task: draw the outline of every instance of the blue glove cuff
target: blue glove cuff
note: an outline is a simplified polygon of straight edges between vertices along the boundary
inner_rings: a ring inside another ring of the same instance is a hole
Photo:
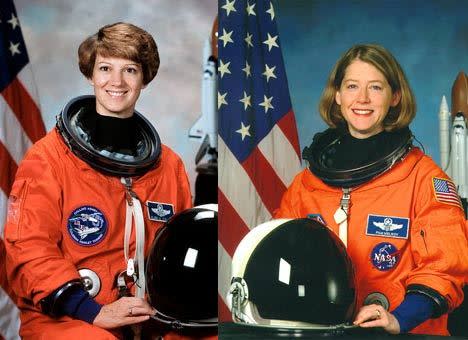
[[[406,295],[404,300],[402,302],[392,313],[398,321],[400,326],[400,333],[406,333],[419,325],[430,318],[434,311],[434,303],[432,299],[424,295],[420,294],[415,294],[411,293]]]
[[[79,289],[70,294],[62,304],[64,314],[80,320],[85,321],[92,324],[95,318],[99,313],[102,307],[102,306],[95,301],[84,289]]]

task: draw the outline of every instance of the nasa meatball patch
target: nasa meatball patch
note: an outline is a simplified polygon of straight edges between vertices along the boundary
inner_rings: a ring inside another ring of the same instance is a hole
[[[401,256],[399,250],[392,244],[388,242],[378,243],[372,250],[371,255],[371,260],[374,267],[381,271],[387,271],[393,269],[399,262]]]
[[[405,239],[408,239],[409,227],[409,219],[407,218],[388,216],[372,215],[368,215],[368,218],[366,230],[366,235]]]
[[[166,222],[174,215],[174,207],[172,204],[157,202],[147,201],[148,217],[149,219],[153,221]]]
[[[74,210],[68,219],[67,227],[70,235],[73,240],[80,245],[85,246],[93,246],[101,242],[104,238],[107,232],[108,227],[106,219],[103,213],[98,209],[92,206],[83,206]]]

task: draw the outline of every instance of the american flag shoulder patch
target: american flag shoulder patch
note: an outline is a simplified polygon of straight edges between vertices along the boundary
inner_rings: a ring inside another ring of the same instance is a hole
[[[459,207],[463,209],[460,198],[458,194],[457,189],[452,180],[435,177],[432,179],[435,198],[438,202],[454,205]]]

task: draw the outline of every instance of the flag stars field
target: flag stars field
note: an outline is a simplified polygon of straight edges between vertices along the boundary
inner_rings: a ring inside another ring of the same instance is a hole
[[[267,41],[266,39],[263,43],[267,45],[268,47],[268,51],[271,51],[272,47],[276,47],[279,48],[278,44],[276,42],[278,35],[277,35],[273,37],[269,34],[271,33],[267,33]]]
[[[251,5],[250,5],[249,1],[247,4],[247,8],[246,8],[248,16],[252,15],[256,16],[256,13],[254,11],[255,3]]]
[[[244,140],[246,136],[252,137],[249,131],[251,125],[245,126],[243,122],[241,122],[241,128],[235,131],[240,134],[241,134],[242,141]]]
[[[272,22],[275,16],[274,8],[271,2],[270,3],[270,7],[266,12],[270,14],[270,15]]]
[[[220,94],[218,91],[218,109],[220,109],[220,108],[224,103],[224,105],[228,105],[227,101],[226,100],[227,92],[223,94]]]
[[[243,72],[245,72],[246,76],[247,79],[250,75],[251,77],[251,67],[248,62],[249,61],[246,61],[246,65],[245,68],[242,69]]]
[[[10,45],[9,49],[13,57],[16,54],[21,54],[20,49],[19,51],[19,47],[20,43],[14,44],[14,43],[10,41]]]
[[[230,12],[237,12],[237,11],[234,6],[235,2],[235,0],[234,0],[231,2],[228,0],[226,0],[226,3],[221,8],[225,10],[226,10],[226,15],[229,16]]]
[[[243,98],[238,101],[242,102],[244,105],[244,110],[247,110],[247,107],[251,106],[251,98],[250,94],[248,97],[246,91],[242,92],[244,93]]]
[[[274,72],[276,68],[276,66],[271,67],[271,69],[266,63],[265,66],[265,72],[261,74],[264,75],[266,77],[267,81],[267,84],[271,77],[272,78],[277,78]]]
[[[234,43],[231,37],[233,32],[234,31],[227,32],[223,27],[223,35],[221,35],[218,39],[223,41],[223,47],[227,47],[225,46],[229,43]]]
[[[224,63],[220,58],[220,66],[218,68],[218,72],[220,73],[220,77],[223,78],[223,77],[227,72],[227,74],[231,74],[231,71],[229,69],[230,62]]]
[[[10,20],[6,21],[12,25],[12,29],[14,30],[18,25],[19,27],[19,22],[17,17],[13,14],[12,13],[12,18]]]
[[[247,31],[246,38],[244,39],[247,44],[247,47],[253,47],[252,40],[252,34],[251,34],[248,32]]]
[[[264,96],[264,101],[259,104],[259,105],[264,107],[265,111],[265,113],[267,113],[269,109],[274,109],[273,105],[271,103],[273,96],[272,96],[268,98],[265,94]]]

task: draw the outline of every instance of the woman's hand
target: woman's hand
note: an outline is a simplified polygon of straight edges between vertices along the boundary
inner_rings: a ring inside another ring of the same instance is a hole
[[[359,311],[355,319],[354,324],[364,328],[378,327],[382,327],[386,332],[393,334],[400,334],[400,326],[398,321],[395,316],[386,310],[380,305],[374,304],[370,304],[362,307]]]
[[[104,329],[110,329],[143,322],[149,319],[151,315],[155,315],[155,311],[144,299],[133,297],[123,297],[112,303],[103,306],[101,310],[94,320],[93,325]]]

